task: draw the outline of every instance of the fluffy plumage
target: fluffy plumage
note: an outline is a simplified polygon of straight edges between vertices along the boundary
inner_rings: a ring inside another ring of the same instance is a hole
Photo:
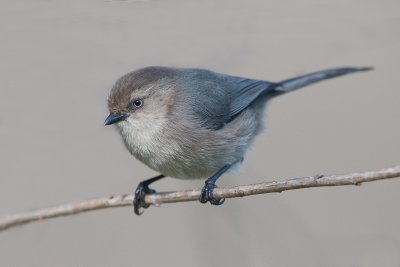
[[[240,163],[257,134],[262,127],[262,116],[265,105],[268,100],[276,96],[299,88],[318,81],[354,72],[367,70],[370,68],[341,68],[317,72],[277,83],[232,76],[201,69],[186,69],[159,67],[148,67],[127,74],[119,79],[112,89],[108,101],[109,110],[113,114],[122,114],[125,118],[117,124],[125,144],[130,153],[151,168],[167,176],[184,179],[207,178],[213,175],[225,165],[234,165]],[[132,103],[140,98],[145,103],[139,108],[135,108]]]

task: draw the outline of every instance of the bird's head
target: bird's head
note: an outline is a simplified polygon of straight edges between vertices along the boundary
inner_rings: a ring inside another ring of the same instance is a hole
[[[152,126],[166,120],[175,100],[173,92],[174,88],[174,73],[171,69],[159,67],[149,67],[126,74],[117,80],[110,93],[108,100],[108,108],[110,112],[109,116],[105,119],[105,125],[115,124],[120,128],[128,127],[132,130],[140,131],[153,128]]]

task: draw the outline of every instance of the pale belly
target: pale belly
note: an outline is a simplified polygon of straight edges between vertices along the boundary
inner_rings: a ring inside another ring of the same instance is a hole
[[[177,140],[162,138],[156,135],[143,134],[144,132],[136,132],[129,129],[125,129],[121,127],[120,130],[123,140],[127,148],[132,155],[152,169],[167,176],[180,179],[205,179],[211,176],[219,170],[224,164],[218,164],[214,166],[215,161],[210,163],[206,156],[201,158],[201,153],[196,153],[190,149],[185,151],[184,150]],[[161,143],[160,139],[165,141]],[[206,163],[204,160],[206,158]]]
[[[189,155],[183,156],[185,154],[178,150],[178,145],[169,143],[170,144],[154,145],[152,149],[148,150],[134,149],[131,152],[133,156],[154,170],[167,176],[180,179],[204,179],[208,178],[218,171],[220,168],[212,166],[215,164],[210,164],[199,158],[193,157]]]

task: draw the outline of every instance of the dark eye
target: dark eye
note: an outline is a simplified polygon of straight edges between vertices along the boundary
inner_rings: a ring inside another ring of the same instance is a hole
[[[133,101],[133,105],[137,108],[139,108],[143,106],[144,102],[142,99],[137,99]]]

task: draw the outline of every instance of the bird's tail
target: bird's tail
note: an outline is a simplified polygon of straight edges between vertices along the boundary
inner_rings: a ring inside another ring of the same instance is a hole
[[[352,73],[357,72],[368,71],[374,69],[371,67],[363,67],[359,68],[351,67],[345,67],[341,68],[338,68],[320,71],[300,76],[282,81],[277,83],[274,91],[282,93],[292,91],[303,87],[323,80],[333,78]]]

